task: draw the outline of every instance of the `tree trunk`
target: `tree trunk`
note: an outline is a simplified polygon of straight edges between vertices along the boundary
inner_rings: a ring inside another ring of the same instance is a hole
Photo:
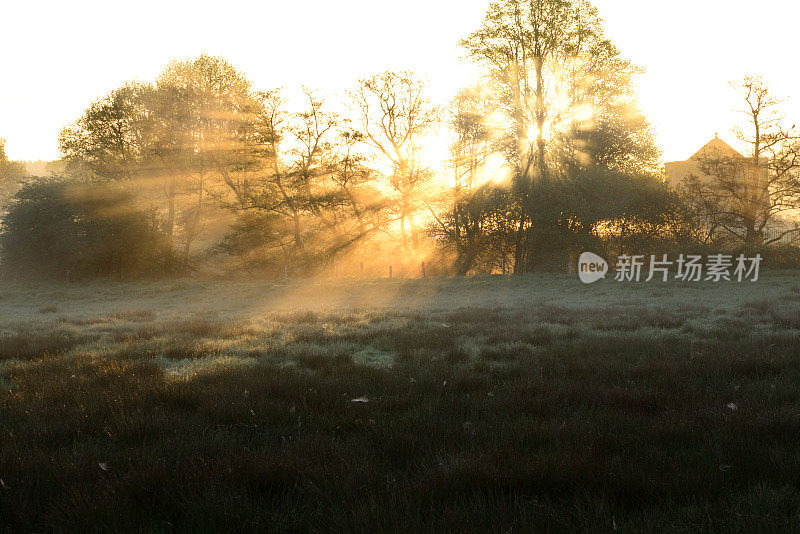
[[[528,245],[526,225],[527,216],[523,215],[519,223],[517,231],[517,241],[514,250],[514,257],[513,274],[520,274],[524,273],[528,254]]]
[[[478,253],[477,247],[471,246],[460,251],[455,267],[456,275],[461,276],[465,276],[473,266]]]
[[[165,230],[170,239],[172,239],[174,232],[175,210],[175,177],[171,175],[167,188],[167,199],[168,203],[167,212],[167,217],[165,225]]]
[[[547,178],[547,168],[545,160],[545,141],[544,137],[545,113],[545,97],[544,92],[545,90],[543,78],[543,58],[538,57],[535,59],[536,81],[536,104],[535,115],[537,130],[537,137],[536,141],[537,147],[537,162],[538,174],[537,178],[541,180]]]
[[[414,219],[413,213],[408,213],[409,228],[411,232],[412,245],[414,250],[417,250],[419,247],[419,232]]]
[[[191,245],[199,233],[200,231],[203,202],[203,181],[201,180],[198,194],[198,198],[194,215],[192,218],[191,226],[187,228],[186,235],[186,241],[184,251],[184,264],[188,270],[190,251]]]
[[[304,247],[301,232],[300,215],[298,211],[293,211],[293,225],[294,247],[297,252],[304,252]]]

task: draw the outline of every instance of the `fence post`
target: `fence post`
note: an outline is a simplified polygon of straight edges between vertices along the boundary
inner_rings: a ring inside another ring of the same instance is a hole
[[[288,279],[288,266],[289,265],[285,264],[284,269],[284,279]]]
[[[362,261],[360,264],[360,279],[363,280],[364,278],[364,264]]]
[[[389,268],[389,277],[391,280],[392,276],[392,266],[390,263]]]
[[[422,274],[422,278],[426,278],[425,263],[424,261],[421,262]]]

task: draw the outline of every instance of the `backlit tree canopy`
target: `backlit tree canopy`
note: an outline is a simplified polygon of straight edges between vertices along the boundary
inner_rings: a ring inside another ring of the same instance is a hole
[[[580,233],[595,234],[601,221],[593,207],[606,202],[603,192],[592,187],[602,175],[602,182],[629,183],[629,175],[654,175],[659,165],[659,154],[647,123],[635,107],[632,81],[637,69],[627,61],[605,36],[596,9],[586,1],[550,0],[500,0],[491,4],[482,27],[461,42],[471,57],[486,69],[495,114],[490,126],[497,131],[495,148],[503,152],[512,168],[512,193],[508,200],[515,208],[508,210],[514,226],[513,265],[517,272],[528,270],[566,252],[574,245],[576,228],[581,227]],[[622,213],[606,214],[606,218],[619,219]]]
[[[140,208],[154,214],[154,227],[165,236],[186,269],[258,270],[273,274],[316,274],[369,259],[396,266],[394,272],[419,272],[421,260],[438,272],[471,273],[565,269],[583,249],[609,253],[636,248],[661,250],[697,241],[712,216],[665,186],[660,153],[646,118],[637,106],[633,82],[639,71],[606,36],[597,10],[586,0],[498,0],[490,4],[482,24],[460,42],[468,58],[484,73],[477,85],[463,88],[447,107],[433,106],[423,79],[408,71],[387,71],[365,77],[338,95],[324,95],[306,87],[300,95],[273,88],[255,88],[245,75],[225,60],[206,55],[170,64],[153,83],[127,83],[96,102],[60,134],[60,144],[69,180],[113,184],[128,190]],[[789,143],[778,144],[773,166],[784,165],[792,154]],[[756,236],[765,222],[759,218],[746,232]],[[792,163],[780,184],[794,184]],[[771,147],[763,134],[760,147]]]

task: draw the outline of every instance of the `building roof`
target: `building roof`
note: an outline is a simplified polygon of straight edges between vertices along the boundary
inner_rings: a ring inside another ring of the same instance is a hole
[[[715,135],[715,138],[710,141],[693,155],[689,159],[694,161],[698,161],[704,159],[712,159],[721,157],[736,158],[745,158],[741,154],[724,141]]]
[[[746,165],[751,161],[715,135],[716,136],[686,161],[666,162],[665,167],[667,175],[667,182],[674,187],[679,187],[687,178],[692,176],[707,180],[711,179],[706,173],[704,163],[716,160],[735,160]],[[766,159],[762,158],[761,172],[765,177],[767,171]],[[741,168],[736,173],[745,172],[745,167]]]

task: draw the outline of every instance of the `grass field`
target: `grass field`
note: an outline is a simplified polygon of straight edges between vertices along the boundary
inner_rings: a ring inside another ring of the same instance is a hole
[[[790,531],[800,526],[800,274],[764,273],[758,283],[630,284],[603,281],[589,287],[566,275],[412,280],[249,282],[187,281],[0,286],[0,530],[283,531],[673,531]]]

